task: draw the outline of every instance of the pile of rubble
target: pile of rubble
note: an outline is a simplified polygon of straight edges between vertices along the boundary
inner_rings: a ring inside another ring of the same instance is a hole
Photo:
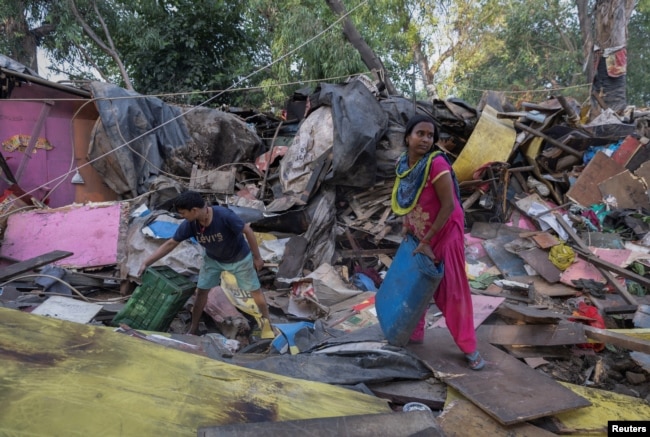
[[[650,152],[647,114],[631,111],[622,117],[607,111],[587,125],[575,100],[559,97],[515,108],[499,94],[488,94],[476,108],[457,100],[422,102],[382,96],[370,82],[356,78],[342,85],[322,84],[316,91],[297,95],[288,103],[285,119],[232,107],[227,111],[172,107],[152,98],[114,102],[125,90],[93,83],[90,91],[99,101],[100,124],[95,128],[88,159],[107,185],[124,200],[51,207],[7,208],[0,255],[11,262],[2,271],[1,306],[87,324],[117,327],[112,321],[123,310],[140,279],[135,275],[143,259],[171,235],[181,221],[167,206],[182,189],[200,190],[212,204],[228,205],[257,231],[265,267],[259,274],[281,336],[261,341],[251,300],[227,276],[210,294],[199,337],[186,336],[191,298],[164,329],[166,336],[147,333],[147,326],[121,326],[121,333],[225,362],[287,376],[349,387],[388,400],[393,411],[415,401],[437,412],[436,426],[446,433],[470,416],[499,430],[535,426],[554,433],[603,430],[607,424],[588,422],[600,414],[596,388],[618,393],[620,408],[609,419],[634,420],[636,416],[622,406],[650,398],[650,310],[647,294],[650,283],[650,237],[648,231]],[[468,374],[446,334],[444,320],[433,304],[429,310],[425,345],[394,349],[381,338],[373,300],[400,242],[400,220],[389,208],[396,159],[403,150],[403,131],[406,120],[418,112],[432,115],[459,180],[466,217],[467,268],[474,294],[475,324],[488,365],[485,371]],[[194,280],[201,255],[198,245],[187,242],[158,263]],[[136,112],[151,126],[162,125],[161,130],[142,133],[132,117]],[[38,241],[37,248],[24,242]]]

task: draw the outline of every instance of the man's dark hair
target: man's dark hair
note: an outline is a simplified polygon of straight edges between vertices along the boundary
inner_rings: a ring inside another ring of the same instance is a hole
[[[193,208],[203,208],[206,202],[203,198],[200,193],[193,191],[185,191],[176,197],[173,202],[174,209],[177,211],[181,209],[190,211]]]

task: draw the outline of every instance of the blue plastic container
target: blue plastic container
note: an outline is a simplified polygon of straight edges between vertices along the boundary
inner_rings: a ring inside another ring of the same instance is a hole
[[[401,347],[406,345],[421,316],[426,309],[444,274],[444,266],[442,262],[436,264],[427,256],[420,253],[412,255],[418,244],[418,240],[409,235],[400,245],[388,271],[375,297],[375,307],[380,325],[386,339],[390,344]]]

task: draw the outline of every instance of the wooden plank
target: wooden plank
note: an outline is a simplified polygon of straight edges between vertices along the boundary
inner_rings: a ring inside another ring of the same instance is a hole
[[[512,226],[502,223],[475,222],[472,226],[470,233],[471,237],[479,238],[485,240],[496,238],[503,236],[511,236],[513,240],[515,236],[519,236],[519,233],[525,232],[529,232],[528,230],[514,226]]]
[[[569,360],[573,355],[571,351],[567,348],[560,348],[556,346],[522,346],[500,345],[500,347],[506,350],[511,355],[516,358],[522,359],[531,358],[537,358],[541,357],[546,358],[559,358]]]
[[[564,323],[544,325],[484,325],[479,328],[479,336],[492,344],[507,345],[546,346],[579,344],[587,342],[587,338],[584,332],[583,325],[578,323],[564,322]]]
[[[387,255],[387,254],[382,253],[378,255],[378,257],[379,261],[387,268],[389,268],[391,266],[392,262],[392,258]],[[394,253],[391,253],[391,255],[394,255]]]
[[[574,316],[564,314],[546,310],[542,310],[522,305],[513,305],[505,303],[506,304],[501,305],[497,311],[500,316],[522,322],[533,324],[554,324],[562,320],[566,320]]]
[[[639,307],[640,306],[634,305],[619,305],[621,306],[609,307],[604,308],[603,312],[607,315],[616,314],[632,314],[636,313]]]
[[[487,240],[482,243],[488,255],[502,274],[506,277],[515,276],[523,276],[527,274],[525,269],[523,260],[515,254],[509,252],[504,248],[505,244],[516,238],[516,234],[511,237],[502,236],[495,239]]]
[[[599,151],[595,155],[582,172],[576,181],[567,192],[565,196],[584,207],[588,207],[593,204],[602,203],[601,192],[595,189],[599,183],[604,181],[610,177],[623,172],[625,168],[613,160],[604,153]]]
[[[339,255],[343,258],[352,258],[358,256],[368,258],[384,257],[388,255],[395,255],[397,248],[392,248],[390,249],[376,249],[342,250],[338,251]]]
[[[553,379],[531,368],[517,359],[484,341],[479,341],[478,348],[487,364],[482,371],[474,371],[468,368],[464,356],[453,340],[448,330],[432,329],[426,331],[424,343],[420,345],[410,345],[406,347],[427,363],[434,371],[439,372],[444,382],[456,389],[482,410],[503,425],[510,425],[584,407],[591,405],[588,401],[562,386]]]
[[[521,302],[530,303],[531,299],[527,297],[522,296],[518,296],[503,292],[503,290],[499,287],[492,283],[486,290],[482,290],[471,288],[472,294],[480,295],[482,296],[499,297],[516,301]]]
[[[617,346],[623,348],[648,354],[650,353],[650,341],[639,338],[637,338],[604,329],[601,329],[589,326],[585,326],[584,329],[588,338],[596,341]]]
[[[534,248],[526,250],[518,252],[518,255],[536,271],[541,276],[550,283],[555,283],[559,282],[562,271],[558,268],[549,260],[547,252],[539,248]]]
[[[650,185],[650,161],[646,162],[645,162],[633,173],[637,176],[640,177],[644,180],[647,185]]]
[[[520,276],[522,277],[514,276],[509,278],[510,280],[530,284],[534,287],[535,293],[550,297],[569,296],[573,296],[577,293],[576,289],[561,283],[550,283],[540,276],[536,275],[534,276]]]
[[[418,402],[426,405],[435,410],[440,410],[444,407],[447,391],[447,385],[435,379],[431,378],[424,381],[398,381],[380,384],[368,384],[368,388],[377,396],[389,400],[394,403],[403,404],[410,402]]]
[[[547,249],[556,245],[561,244],[558,238],[546,231],[540,232],[530,236],[539,247],[543,249]]]
[[[39,256],[16,263],[6,267],[0,268],[0,281],[5,281],[13,277],[50,263],[60,260],[73,255],[73,252],[55,250]]]
[[[650,152],[649,139],[645,137],[641,137],[640,141],[641,141],[642,146],[638,149],[636,153],[629,161],[626,165],[626,168],[634,172],[643,164],[650,160]]]
[[[449,391],[457,393],[451,396],[449,401],[443,412],[438,416],[437,420],[446,436],[451,437],[464,437],[471,434],[486,436],[531,437],[548,437],[556,435],[528,423],[521,423],[509,426],[505,426],[499,423],[478,408],[451,388]]]
[[[341,436],[372,437],[384,435],[389,436],[423,436],[440,437],[444,435],[431,411],[412,411],[407,412],[322,418],[315,419],[293,420],[278,422],[263,421],[256,423],[248,423],[224,425],[212,427],[199,427],[197,437],[269,437],[299,435],[318,437],[334,437]]]

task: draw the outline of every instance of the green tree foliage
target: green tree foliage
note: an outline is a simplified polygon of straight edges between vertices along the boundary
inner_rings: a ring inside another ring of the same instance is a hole
[[[469,101],[477,101],[484,90],[510,91],[514,100],[543,100],[547,95],[563,93],[563,89],[585,84],[582,68],[583,59],[579,25],[573,3],[567,0],[513,0],[503,4],[502,14],[503,20],[502,24],[494,29],[498,42],[470,68],[458,68],[453,76],[457,87],[458,95]],[[566,93],[580,99],[586,99],[588,87],[572,88]]]
[[[428,51],[432,53],[431,72],[435,79],[436,94],[443,98],[453,96],[466,97],[467,92],[472,88],[471,79],[478,75],[483,74],[485,66],[490,64],[492,55],[503,51],[504,41],[500,38],[499,31],[504,25],[504,12],[508,10],[510,0],[442,0],[437,2],[437,10],[430,13],[439,17],[433,32],[434,38],[428,45]]]
[[[318,81],[340,81],[351,75],[368,73],[368,69],[362,61],[358,52],[346,40],[342,32],[342,26],[323,0],[256,0],[249,3],[252,12],[263,18],[263,39],[267,45],[271,64],[269,76],[263,82],[267,106],[276,107],[284,102],[284,96],[291,95],[294,91],[307,85],[315,87]],[[392,2],[384,1],[371,2],[373,7],[366,1],[360,2],[345,2],[350,18],[369,45],[375,49],[380,56],[387,52],[385,43],[391,41],[388,28],[381,28],[380,24],[386,24],[388,20],[382,19],[385,15],[374,10],[374,6],[389,7]],[[386,68],[391,70],[397,63],[383,60]]]
[[[100,45],[114,48],[136,90],[144,94],[176,94],[168,98],[175,101],[196,104],[214,96],[212,103],[236,103],[244,97],[232,94],[219,96],[219,91],[231,87],[256,68],[255,62],[260,60],[257,28],[247,18],[246,2],[234,0],[146,0],[128,1],[106,0],[74,0],[18,2],[0,1],[12,5],[15,9],[5,9],[1,16],[6,23],[9,14],[21,17],[24,31],[8,33],[3,46],[4,53],[22,62],[25,57],[16,49],[29,31],[45,23],[51,26],[51,31],[36,42],[47,50],[55,68],[67,73],[74,79],[96,79],[98,74],[104,80],[124,86],[124,77],[114,59]],[[97,38],[92,39],[80,23],[80,17]],[[75,18],[74,9],[79,13]]]
[[[628,29],[628,54],[627,77],[627,90],[628,104],[643,107],[650,107],[650,48],[647,43],[650,38],[650,0],[643,0],[638,3],[637,7],[631,17]]]
[[[308,85],[313,88],[321,81],[335,82],[356,74],[369,74],[356,49],[345,39],[341,23],[323,0],[213,0],[75,0],[76,8],[86,24],[103,43],[114,48],[137,92],[160,95],[174,102],[197,104],[211,98],[210,103],[251,106],[268,110],[279,110],[293,92]],[[354,26],[382,61],[399,92],[411,96],[416,65],[418,73],[418,97],[460,97],[475,105],[485,89],[509,92],[513,100],[542,101],[547,95],[561,93],[584,100],[590,90],[585,80],[582,44],[574,0],[342,0]],[[55,68],[71,75],[73,79],[93,79],[97,77],[124,86],[124,76],[114,58],[90,38],[70,9],[71,0],[0,0],[0,21],[5,37],[0,40],[0,51],[33,68],[36,43],[47,49]],[[640,0],[630,24],[628,52],[628,95],[631,104],[648,105],[650,95],[646,88],[649,54],[645,44],[650,32],[650,0]]]
[[[130,72],[140,91],[149,94],[200,91],[215,91],[224,90],[236,84],[255,68],[253,62],[257,39],[255,29],[246,28],[243,14],[245,2],[234,0],[223,1],[205,0],[174,0],[145,7],[135,4],[125,20],[126,26],[121,30],[132,29],[128,33],[121,32],[124,61],[131,66]],[[198,95],[188,98],[188,103],[198,103],[215,94]],[[215,98],[215,103],[234,103],[233,94]],[[139,38],[133,38],[131,34],[133,29],[142,29],[144,34]]]
[[[107,1],[83,4],[78,0],[78,9],[97,35],[110,35],[137,91],[143,94],[166,94],[168,100],[192,104],[196,104],[214,96],[214,104],[237,100],[231,96],[217,96],[221,90],[229,88],[251,68],[256,39],[254,30],[247,29],[243,17],[243,3],[238,1],[182,0],[157,1],[153,0],[127,1]],[[61,13],[61,20],[67,33],[61,38],[53,35],[51,48],[58,59],[73,59],[82,65],[81,58],[94,62],[94,66],[111,82],[123,84],[114,63],[96,48],[96,44],[80,31],[70,14]],[[108,33],[104,31],[102,24],[108,29]],[[95,6],[99,6],[99,15]],[[100,15],[104,23],[99,20]]]

